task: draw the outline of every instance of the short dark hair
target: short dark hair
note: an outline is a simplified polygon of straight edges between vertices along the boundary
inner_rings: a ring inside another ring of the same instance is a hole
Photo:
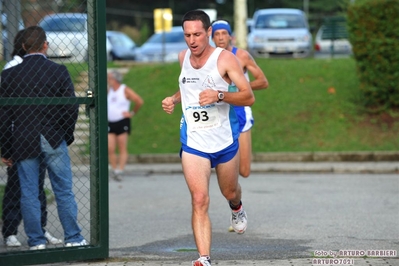
[[[23,34],[22,41],[24,48],[25,49],[27,53],[35,52],[39,52],[43,47],[44,42],[45,44],[46,38],[46,34],[42,27],[36,26],[32,26],[27,28],[26,28]]]
[[[13,46],[13,50],[11,54],[12,57],[17,55],[21,57],[24,57],[22,56],[26,55],[26,51],[24,50],[22,45],[23,43],[23,36],[25,29],[21,30],[15,35],[14,40]]]
[[[198,20],[201,21],[205,30],[208,30],[211,25],[210,19],[206,12],[202,11],[204,10],[198,10],[199,9],[195,10],[189,11],[183,16],[182,22],[182,26],[184,30],[184,22],[187,21],[194,21]]]

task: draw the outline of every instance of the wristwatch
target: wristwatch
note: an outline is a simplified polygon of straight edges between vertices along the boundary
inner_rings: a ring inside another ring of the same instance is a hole
[[[219,90],[218,91],[218,99],[217,103],[218,103],[222,101],[223,101],[224,97],[224,92],[223,92]]]

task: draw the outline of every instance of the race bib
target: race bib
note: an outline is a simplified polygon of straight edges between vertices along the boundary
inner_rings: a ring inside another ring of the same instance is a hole
[[[204,106],[189,106],[186,111],[187,117],[186,115],[189,130],[192,131],[204,130],[214,128],[220,127],[221,125],[218,109],[215,104]]]

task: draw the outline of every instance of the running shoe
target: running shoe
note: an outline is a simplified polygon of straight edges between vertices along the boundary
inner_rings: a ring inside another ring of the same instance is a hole
[[[197,260],[196,261],[192,261],[192,266],[211,266],[211,261],[209,256],[205,256],[207,257],[201,257]]]
[[[234,211],[236,210],[232,210],[231,221],[231,226],[232,226],[234,231],[239,234],[243,234],[247,228],[247,216],[245,211],[244,210],[242,204],[240,208],[241,209]]]
[[[121,182],[123,180],[122,175],[123,175],[123,171],[116,169],[113,169],[109,170],[109,177],[116,181]]]
[[[123,173],[125,173],[121,170],[117,169],[113,171],[113,179],[119,182],[121,182],[123,179]]]

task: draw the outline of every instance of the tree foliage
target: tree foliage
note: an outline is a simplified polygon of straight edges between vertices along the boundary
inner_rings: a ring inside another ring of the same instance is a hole
[[[358,73],[361,83],[361,88],[364,95],[364,104],[368,107],[375,109],[394,107],[399,107],[399,6],[399,0],[363,0],[349,7],[348,12],[348,27],[354,55],[357,65]]]

